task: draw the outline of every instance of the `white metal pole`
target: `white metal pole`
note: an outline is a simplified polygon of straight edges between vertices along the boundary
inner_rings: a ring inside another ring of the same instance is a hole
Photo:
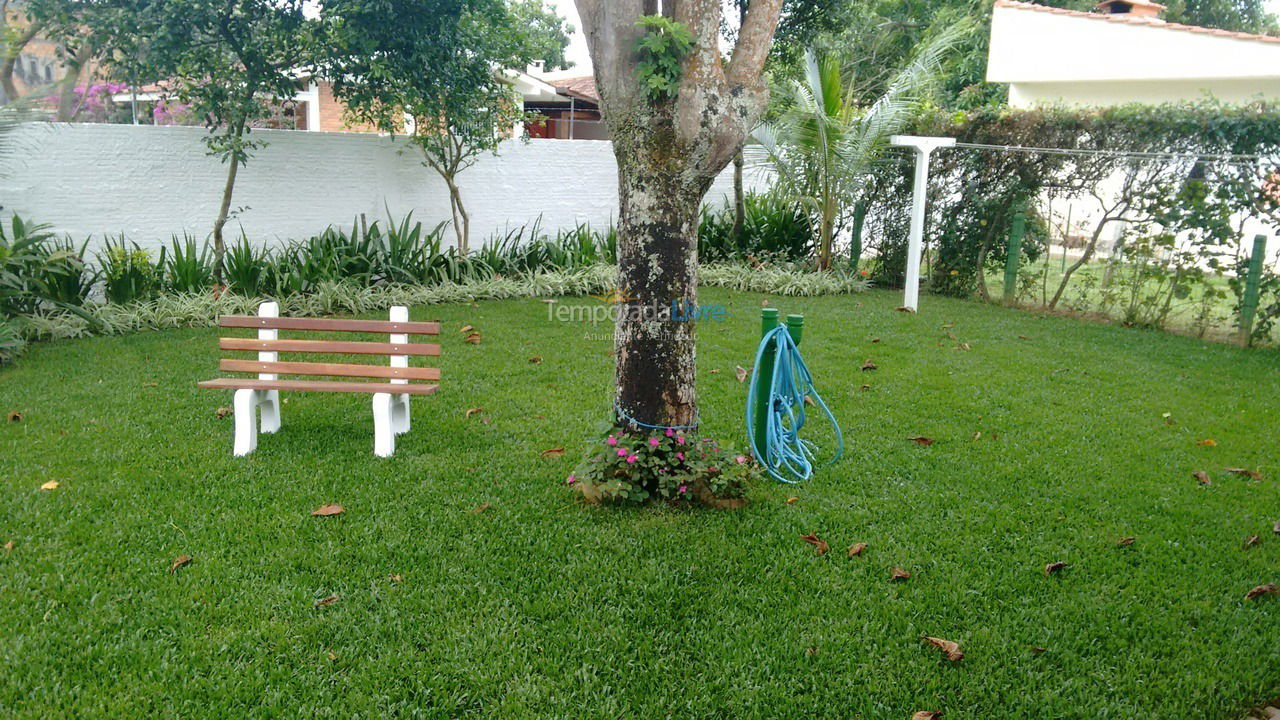
[[[929,165],[931,150],[927,148],[917,147],[911,218],[903,304],[915,312],[918,308],[918,297],[925,210],[928,182]]]

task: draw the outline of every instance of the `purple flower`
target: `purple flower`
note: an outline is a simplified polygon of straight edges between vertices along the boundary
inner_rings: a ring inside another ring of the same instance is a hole
[[[654,437],[649,439],[649,445],[653,447],[657,447],[660,442],[658,438]]]

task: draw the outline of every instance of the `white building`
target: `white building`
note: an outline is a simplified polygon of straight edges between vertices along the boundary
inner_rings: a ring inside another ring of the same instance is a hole
[[[1095,12],[1072,11],[1012,0],[996,0],[993,13],[987,74],[987,81],[1009,84],[1009,104],[1017,108],[1056,102],[1081,105],[1101,106],[1132,102],[1154,103],[1203,99],[1207,94],[1226,102],[1241,102],[1260,97],[1280,100],[1280,38],[1169,23],[1159,18],[1164,7],[1148,0],[1111,0],[1101,3]]]

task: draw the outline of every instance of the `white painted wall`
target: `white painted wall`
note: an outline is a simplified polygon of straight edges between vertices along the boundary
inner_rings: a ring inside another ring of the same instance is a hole
[[[993,11],[987,77],[990,82],[1011,83],[1010,104],[1019,107],[1051,102],[1099,106],[1130,102],[1161,102],[1202,99],[1207,93],[1227,102],[1239,102],[1257,97],[1280,98],[1280,40],[1264,39],[1183,26],[1120,19],[1097,13],[1069,12],[1026,3],[998,0]]]
[[[172,233],[188,232],[199,238],[208,237],[220,200],[226,167],[205,153],[203,128],[86,124],[33,125],[17,130],[13,154],[0,160],[0,204],[6,217],[16,212],[25,219],[51,224],[55,230],[81,240],[92,234],[99,243],[103,233],[124,233],[131,240],[150,248],[167,243]],[[244,209],[229,224],[230,236],[238,236],[240,225],[256,245],[312,235],[329,225],[349,227],[357,215],[400,218],[410,210],[428,226],[449,219],[447,192],[437,174],[422,165],[409,144],[370,134],[256,130],[254,136],[269,143],[241,168],[232,207]],[[603,228],[615,218],[618,204],[616,167],[610,143],[602,141],[535,140],[505,143],[498,157],[487,156],[458,177],[472,220],[472,246],[477,247],[490,234],[536,220],[541,215],[544,229],[568,228],[584,222]],[[732,191],[731,168],[720,176],[706,198],[709,203],[721,204]]]

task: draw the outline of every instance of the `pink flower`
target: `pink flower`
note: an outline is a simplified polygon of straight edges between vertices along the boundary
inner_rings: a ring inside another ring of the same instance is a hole
[[[667,472],[667,468],[663,467],[665,468],[659,468],[658,472],[661,474],[666,474]]]
[[[678,452],[677,451],[676,456],[679,460],[683,461],[685,457],[683,452]]]
[[[686,493],[688,489],[686,485],[682,485],[678,488],[678,492],[682,494]]]
[[[627,450],[623,448],[619,448],[617,451],[617,456],[620,457],[626,457],[628,453],[627,454]]]
[[[674,431],[670,428],[667,428],[665,433],[666,437],[671,437],[674,435]]]
[[[572,484],[576,482],[576,478],[574,474],[572,474],[566,479],[566,484]]]
[[[657,447],[660,442],[658,438],[654,437],[649,439],[649,445],[653,447]]]
[[[637,456],[633,455],[630,456],[626,458],[626,462],[630,464],[634,464],[637,460]]]
[[[748,458],[742,455],[736,456],[736,462],[739,464],[745,464],[748,462]]]
[[[606,439],[606,443],[611,446],[616,446],[618,441],[616,437],[611,436]]]
[[[685,438],[682,436],[678,436],[676,439],[678,443],[682,445],[685,444]]]

